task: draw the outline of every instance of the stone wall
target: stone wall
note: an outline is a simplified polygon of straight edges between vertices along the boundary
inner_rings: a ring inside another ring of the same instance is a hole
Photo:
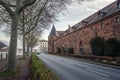
[[[111,15],[101,19],[102,20],[96,21],[96,22],[89,25],[86,25],[86,26],[79,29],[70,33],[69,33],[66,35],[60,37],[55,40],[54,41],[54,52],[56,52],[57,47],[60,47],[61,49],[65,48],[65,49],[70,47],[74,48],[74,54],[81,54],[90,55],[91,53],[90,44],[90,40],[96,36],[98,36],[102,37],[106,39],[111,38],[118,38],[116,39],[120,40],[120,12],[118,12],[116,13]],[[118,22],[116,22],[116,18],[119,18]]]

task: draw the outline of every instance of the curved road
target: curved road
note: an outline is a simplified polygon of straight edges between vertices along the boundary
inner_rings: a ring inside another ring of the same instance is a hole
[[[118,69],[107,67],[95,64],[88,63],[84,62],[71,59],[58,56],[47,54],[41,54],[37,56],[44,62],[46,66],[50,68],[52,71],[56,73],[56,74],[60,79],[61,80],[120,80],[120,70]]]

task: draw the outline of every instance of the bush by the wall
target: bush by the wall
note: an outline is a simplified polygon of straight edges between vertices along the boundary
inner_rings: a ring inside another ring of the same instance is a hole
[[[91,48],[93,55],[102,56],[104,56],[104,38],[98,37],[94,37],[96,38],[91,39],[90,44],[91,44]]]
[[[59,47],[57,47],[57,53],[61,53],[61,48]]]
[[[117,39],[113,38],[111,38],[105,41],[105,56],[109,56],[113,57],[117,56],[120,51],[120,43]]]
[[[32,54],[31,59],[32,69],[31,67],[32,71],[31,69],[32,73],[32,77],[33,79],[31,80],[59,80],[55,75],[55,74],[48,69],[37,56],[33,53]]]
[[[72,48],[67,48],[66,51],[68,54],[74,54],[74,49]]]

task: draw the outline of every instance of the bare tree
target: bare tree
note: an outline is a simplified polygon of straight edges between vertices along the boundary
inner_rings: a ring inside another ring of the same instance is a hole
[[[17,60],[15,60],[17,44],[17,39],[18,35],[17,37],[18,30],[19,20],[21,16],[22,15],[20,15],[23,10],[24,9],[28,6],[29,6],[35,3],[37,0],[0,0],[0,5],[1,5],[0,7],[1,11],[0,13],[4,15],[5,16],[1,16],[0,19],[1,17],[0,22],[3,23],[1,22],[6,22],[12,26],[10,27],[11,29],[10,44],[8,54],[8,70],[11,71],[16,71],[16,66],[15,61]],[[45,9],[44,7],[42,8],[46,11],[46,15],[50,16],[49,15],[48,13],[50,12],[50,14],[56,14],[60,12],[62,8],[63,9],[65,8],[65,4],[68,4],[72,1],[70,0],[48,0],[48,2],[45,6]],[[45,16],[38,15],[39,17],[35,18],[38,20],[35,23],[33,29],[32,27],[28,33],[32,31],[31,30],[35,29],[36,26],[39,26],[43,23],[39,23],[37,22],[41,19],[40,16],[43,17]],[[41,4],[46,0],[39,0],[37,1],[42,1],[40,2]],[[83,1],[92,1],[90,0],[79,0],[80,2]],[[52,15],[52,17],[54,20],[53,16],[57,16],[56,15]],[[49,20],[47,16],[46,19],[47,20]],[[23,28],[24,30],[24,26],[23,24]],[[33,24],[32,22],[31,24]]]
[[[65,8],[65,5],[62,5],[66,3],[63,1],[63,2],[60,0],[57,1],[53,0],[40,0],[42,1],[38,1],[33,5],[23,10],[23,11],[21,15],[22,17],[20,19],[21,22],[19,27],[18,28],[23,37],[23,57],[25,58],[24,54],[25,52],[25,36],[29,35],[30,32],[33,31],[39,34],[41,34],[42,31],[47,28],[50,24],[51,23],[56,20],[56,16],[61,10]],[[67,2],[69,2],[68,0]]]
[[[31,49],[31,51],[32,53],[33,47],[36,47],[34,46],[38,45],[39,37],[33,32],[29,34],[29,39],[28,37],[29,42],[29,46]]]
[[[9,15],[11,19],[11,29],[10,44],[8,54],[8,70],[11,71],[16,71],[16,55],[17,43],[17,39],[18,25],[21,11],[26,7],[31,5],[35,3],[36,0],[7,0],[3,1],[5,0],[0,0],[0,4],[2,7],[3,8],[6,10]]]

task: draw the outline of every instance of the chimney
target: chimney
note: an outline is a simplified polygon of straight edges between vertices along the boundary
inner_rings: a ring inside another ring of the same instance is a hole
[[[68,24],[68,28],[71,28],[70,24],[69,26]]]

